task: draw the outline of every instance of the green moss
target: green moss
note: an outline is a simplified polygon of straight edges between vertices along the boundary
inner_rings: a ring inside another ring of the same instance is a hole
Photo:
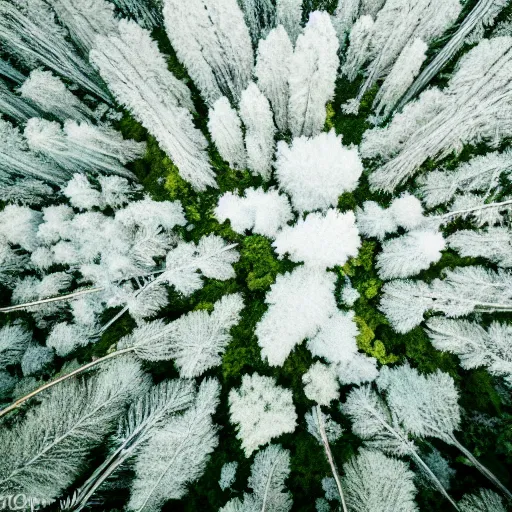
[[[370,356],[374,357],[382,364],[390,364],[396,362],[400,359],[398,356],[391,354],[387,354],[385,344],[379,340],[375,340],[375,333],[365,321],[363,318],[356,316],[355,320],[359,330],[359,334],[356,339],[358,347]]]

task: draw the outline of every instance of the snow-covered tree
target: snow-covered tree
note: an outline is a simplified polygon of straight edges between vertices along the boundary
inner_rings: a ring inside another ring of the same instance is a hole
[[[323,128],[326,117],[326,103],[333,98],[339,61],[337,53],[339,46],[338,40],[329,16],[326,12],[316,11],[311,13],[303,33],[298,37],[293,56],[290,63],[289,87],[290,95],[288,107],[288,126],[295,138],[302,135],[309,136],[318,135]]]
[[[21,269],[25,268],[28,262],[28,258],[23,254],[21,254],[13,248],[7,238],[2,234],[0,237],[0,282],[5,286],[12,288],[16,282],[16,277],[19,273]]]
[[[193,405],[182,414],[173,416],[160,427],[145,443],[140,445],[134,464],[135,478],[131,487],[131,494],[128,506],[129,510],[145,510],[149,512],[158,512],[164,503],[170,499],[181,499],[187,492],[187,485],[200,477],[204,471],[210,455],[218,443],[217,429],[212,419],[219,402],[219,382],[214,379],[206,379],[201,383]]]
[[[248,86],[252,75],[254,57],[249,32],[244,20],[243,14],[235,0],[194,0],[185,4],[180,0],[164,0],[163,14],[168,37],[179,59],[183,63],[207,104],[211,105],[223,95],[236,104],[240,99],[242,91]]]
[[[9,79],[17,84],[21,84],[25,80],[25,76],[18,70],[14,67],[7,61],[1,58],[0,59],[0,75]]]
[[[381,240],[383,240],[388,233],[391,233],[399,229],[391,210],[383,208],[375,201],[365,201],[362,205],[362,207],[357,207],[356,212],[356,219],[357,227],[361,234]]]
[[[344,466],[345,475],[342,480],[342,484],[345,490],[347,504],[349,511],[360,512],[415,512],[419,510],[414,500],[416,489],[413,481],[414,475],[405,462],[387,456],[377,451],[362,449],[357,456],[353,457]]]
[[[42,219],[41,213],[26,206],[20,206],[13,204],[8,204],[0,213],[0,234],[4,237],[12,244],[18,245],[28,251],[32,251],[37,248],[38,242],[36,234]]]
[[[328,406],[330,402],[338,397],[339,389],[335,371],[330,367],[322,363],[317,361],[309,369],[303,376],[302,379],[304,386],[304,390],[306,397],[320,405]]]
[[[229,394],[229,402],[231,422],[237,426],[237,436],[240,440],[246,456],[249,457],[257,448],[284,433],[291,433],[295,430],[297,417],[292,399],[292,391],[278,386],[273,378],[259,375],[255,373],[251,375],[245,374],[242,378],[242,383],[240,389],[232,389]]]
[[[272,160],[274,153],[274,136],[276,131],[269,102],[257,86],[252,81],[247,88],[241,93],[240,108],[240,115],[245,127],[245,143],[247,154],[247,167],[256,175],[260,175],[267,181],[270,177],[272,164]]]
[[[34,344],[29,344],[21,360],[21,367],[23,375],[26,376],[37,374],[45,370],[48,364],[52,362],[54,358],[54,353],[52,349],[48,347],[44,347],[33,343]]]
[[[301,23],[303,7],[302,6],[303,0],[276,0],[276,26],[282,25],[285,29],[292,43],[295,43],[301,31]]]
[[[66,87],[60,78],[52,74],[52,72],[38,69],[31,72],[30,76],[23,83],[19,89],[21,96],[30,100],[45,112],[47,112],[63,121],[70,119],[77,121],[85,121],[94,117],[94,115],[90,108],[86,105],[71,92]],[[36,114],[31,117],[38,117]]]
[[[224,95],[214,102],[209,111],[208,129],[215,144],[222,158],[227,161],[230,167],[236,169],[241,169],[245,168],[247,157],[244,144],[241,121],[237,113],[231,106],[228,100]]]
[[[512,150],[507,150],[502,153],[493,152],[477,156],[462,164],[452,171],[433,171],[425,174],[418,179],[422,200],[428,208],[451,202],[457,193],[478,192],[483,192],[488,195],[499,187],[499,179],[502,174],[508,175],[512,170]]]
[[[56,354],[61,357],[65,357],[79,347],[85,346],[93,341],[92,337],[93,337],[95,333],[94,329],[76,324],[70,324],[63,322],[55,325],[50,332],[46,341],[47,346],[54,349]]]
[[[323,269],[331,267],[344,265],[349,258],[357,256],[361,243],[355,223],[355,217],[352,211],[341,214],[338,210],[330,208],[325,214],[318,212],[310,213],[305,219],[301,219],[293,226],[286,226],[279,232],[273,245],[274,249],[281,258],[287,253],[292,261],[299,262],[304,262],[306,266],[318,267]]]
[[[278,276],[265,298],[265,302],[270,306],[256,327],[255,333],[258,338],[258,343],[262,349],[261,354],[271,366],[281,366],[295,346],[307,338],[314,336],[318,330],[337,310],[334,296],[335,274],[326,271],[304,267],[298,267],[293,272]]]
[[[512,382],[512,352],[511,348],[512,330],[510,325],[493,322],[487,329],[477,323],[464,320],[457,320],[435,317],[427,321],[427,332],[433,345],[436,349],[453,353],[459,356],[461,366],[467,370],[484,366],[492,375],[501,376]]]
[[[119,30],[117,35],[97,36],[96,45],[90,52],[90,59],[99,69],[101,75],[119,102],[132,112],[134,116],[156,139],[177,166],[182,177],[189,182],[198,190],[203,190],[208,186],[215,186],[214,175],[206,150],[208,143],[203,134],[194,126],[191,114],[186,109],[193,110],[189,89],[169,71],[164,57],[159,51],[156,42],[152,40],[149,33],[133,22],[121,20],[118,26]]]
[[[31,205],[39,205],[44,202],[45,198],[53,193],[53,189],[49,186],[38,180],[29,178],[17,178],[19,179],[10,180],[6,183],[0,183],[0,193],[6,202],[14,203],[26,206]]]
[[[506,509],[500,496],[494,492],[486,489],[480,489],[476,494],[465,494],[462,499],[458,504],[460,512],[506,512]]]
[[[335,130],[329,132],[321,133],[314,138],[301,137],[293,139],[290,145],[283,141],[279,142],[277,148],[276,175],[282,189],[291,196],[292,204],[299,212],[336,206],[340,195],[354,190],[362,173],[363,168],[357,148],[342,146],[342,136],[336,136]]]
[[[445,249],[446,244],[442,234],[438,232],[422,230],[417,230],[409,232],[405,235],[384,242],[381,253],[377,256],[377,261],[376,265],[380,277],[385,280],[396,278],[403,278],[413,276],[417,274],[421,271],[429,268],[431,264],[438,262],[442,255],[441,251]]]
[[[435,279],[429,284],[421,281],[397,280],[384,285],[380,308],[386,315],[397,332],[404,333],[414,328],[422,322],[424,313],[430,310],[443,312],[447,317],[459,317],[474,312],[512,311],[512,275],[505,270],[493,271],[480,266],[469,266],[446,271],[443,279]]]
[[[261,39],[258,46],[257,57],[257,61],[254,72],[258,80],[258,87],[270,102],[274,115],[275,122],[278,128],[281,132],[285,132],[288,127],[288,112],[289,90],[288,78],[290,73],[290,66],[293,53],[293,47],[291,41],[282,25],[278,25],[275,29],[271,30],[266,39]]]
[[[345,61],[341,69],[342,74],[346,76],[349,81],[355,80],[361,68],[368,58],[370,51],[370,45],[374,31],[374,19],[370,16],[365,15],[360,17],[354,24],[350,32],[349,38],[350,44],[346,54]],[[351,113],[350,103],[343,107],[344,111]],[[354,104],[354,112],[358,109],[357,99]]]
[[[442,91],[430,90],[421,95],[417,101],[410,104],[399,116],[395,116],[388,127],[371,130],[365,134],[361,148],[363,156],[370,156],[378,146],[390,141],[390,149],[380,156],[387,162],[369,176],[372,189],[391,191],[415,173],[428,158],[443,158],[453,151],[460,152],[464,145],[487,140],[494,145],[512,133],[507,121],[511,113],[512,103],[509,98],[512,85],[508,79],[512,69],[512,37],[498,37],[482,41],[479,45],[463,56],[447,87]],[[403,132],[398,147],[396,140],[397,132]],[[438,96],[438,101],[431,103],[432,96]]]
[[[33,118],[27,122],[24,132],[29,148],[34,151],[53,161],[59,166],[71,173],[93,171],[101,173],[114,173],[129,177],[133,176],[131,172],[124,168],[124,164],[142,156],[146,147],[145,143],[132,140],[124,140],[120,133],[111,128],[95,126],[86,122],[78,123],[71,120],[65,122],[62,129],[59,123],[37,118]]]
[[[279,445],[270,445],[256,455],[251,468],[251,474],[248,481],[248,486],[253,492],[244,494],[242,499],[235,498],[222,507],[219,512],[237,512],[257,510],[263,512],[289,512],[292,506],[291,492],[286,491],[285,482],[290,472],[290,452]]]
[[[115,426],[115,422],[122,413],[126,404],[148,388],[148,378],[130,357],[112,362],[100,372],[84,381],[79,379],[67,381],[65,385],[54,388],[43,396],[40,406],[30,409],[22,421],[16,422],[12,428],[2,428],[0,434],[2,455],[0,459],[0,488],[3,495],[22,493],[51,500],[59,497],[60,493],[70,485],[87,464],[91,450],[100,445]]]
[[[395,105],[413,82],[426,58],[427,45],[421,38],[416,38],[402,51],[379,90],[374,100],[375,115],[379,118],[387,118]]]
[[[238,462],[230,462],[224,464],[221,469],[221,473],[219,481],[219,485],[222,490],[230,489],[234,483],[236,478],[236,474],[238,466]]]
[[[25,328],[21,323],[14,323],[12,324],[7,324],[0,329],[0,370],[5,370],[7,366],[20,363],[23,356],[32,338],[32,333]]]
[[[160,0],[113,0],[113,2],[127,17],[133,17],[142,27],[150,30],[156,26],[161,25],[162,17],[161,8],[162,8]]]
[[[7,50],[27,65],[32,67],[41,64],[108,102],[110,98],[101,82],[89,64],[77,55],[72,45],[66,40],[66,31],[56,23],[55,15],[47,4],[41,0],[32,0],[26,1],[16,0],[12,3],[5,1],[0,2],[0,39]]]
[[[259,39],[266,37],[267,33],[276,25],[276,10],[275,3],[270,0],[237,0],[244,13],[245,20],[249,29],[253,43],[256,44]]]
[[[25,123],[29,118],[41,115],[40,112],[33,103],[22,98],[12,92],[4,81],[0,79],[0,114],[6,115],[18,123]]]
[[[215,215],[219,222],[224,222],[229,219],[233,230],[243,235],[247,229],[257,233],[274,238],[282,227],[286,226],[287,222],[293,219],[293,215],[287,196],[272,188],[265,192],[262,188],[249,188],[245,190],[245,196],[240,197],[228,192],[221,196],[215,211]]]
[[[501,267],[512,268],[512,257],[511,253],[512,243],[512,232],[508,229],[504,227],[492,227],[481,231],[465,230],[457,231],[446,239],[450,248],[454,249],[463,257],[483,257],[491,261]]]

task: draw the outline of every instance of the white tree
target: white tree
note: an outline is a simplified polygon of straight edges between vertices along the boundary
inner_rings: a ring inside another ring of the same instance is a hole
[[[39,205],[44,202],[44,199],[53,193],[53,189],[41,181],[30,178],[18,178],[3,184],[0,181],[0,193],[6,202],[15,203],[26,206],[31,205]]]
[[[232,389],[229,394],[230,421],[237,426],[237,436],[240,440],[246,456],[249,457],[257,448],[284,433],[291,433],[295,430],[297,417],[292,399],[292,391],[276,385],[274,378],[259,375],[256,373],[252,375],[245,374],[242,378],[242,383],[240,389]]]
[[[32,338],[32,333],[25,328],[21,323],[14,323],[12,324],[7,324],[0,329],[0,370],[4,370],[7,366],[20,363],[23,356]]]
[[[399,56],[379,90],[374,100],[375,116],[386,119],[390,114],[393,108],[413,82],[426,58],[427,45],[421,38],[415,38],[411,43],[406,46]]]
[[[0,75],[5,77],[17,84],[21,84],[25,79],[25,75],[14,67],[7,61],[1,58],[0,59]]]
[[[265,192],[262,188],[247,188],[244,197],[239,197],[228,191],[221,197],[215,210],[215,215],[219,222],[224,222],[229,219],[231,224],[231,228],[238,233],[244,234],[247,229],[272,238],[276,237],[281,228],[286,226],[287,222],[293,219],[293,215],[287,196],[272,188]]]
[[[432,264],[437,262],[441,259],[442,253],[446,245],[442,233],[422,230],[415,230],[404,235],[384,242],[381,253],[377,256],[377,261],[376,266],[378,270],[379,277],[384,280],[409,277],[417,274],[423,270],[428,269]]]
[[[302,135],[309,136],[318,135],[323,128],[326,117],[325,104],[333,98],[339,61],[337,53],[339,45],[337,37],[329,16],[326,12],[315,11],[311,13],[303,33],[298,37],[293,56],[291,60],[289,80],[290,94],[288,109],[288,126],[295,138]]]
[[[269,179],[271,174],[272,160],[274,153],[274,136],[276,131],[269,102],[259,89],[252,81],[247,88],[241,93],[240,108],[240,115],[245,127],[245,143],[247,154],[247,167],[256,175],[261,175],[265,180]]]
[[[123,12],[128,16],[134,17],[138,24],[147,29],[151,29],[161,24],[162,19],[161,10],[161,2],[158,0],[113,0],[113,3]]]
[[[131,510],[145,510],[149,512],[158,512],[164,503],[170,499],[181,499],[187,492],[187,485],[200,477],[205,469],[210,454],[218,444],[217,428],[213,422],[212,417],[218,405],[220,388],[218,381],[214,379],[206,379],[201,383],[193,405],[182,414],[173,416],[144,443],[139,448],[134,464],[135,478],[131,487],[131,496],[127,507]]]
[[[42,220],[42,214],[28,207],[11,204],[5,207],[0,213],[0,234],[4,237],[12,244],[18,245],[28,251],[32,251],[38,246],[37,233],[38,227]]]
[[[346,54],[345,61],[341,69],[342,74],[346,76],[349,81],[354,81],[362,67],[368,58],[370,51],[370,45],[374,32],[374,19],[370,16],[365,15],[360,17],[354,24],[350,32],[349,38],[350,44]],[[355,102],[350,102],[342,107],[346,113],[357,112],[358,104],[357,99]],[[353,108],[350,107],[354,103]]]
[[[275,26],[276,20],[276,8],[274,3],[270,0],[239,0],[239,3],[244,13],[246,23],[249,28],[253,43],[255,43],[262,38],[266,37],[267,33]]]
[[[72,178],[62,190],[63,195],[67,197],[71,205],[76,208],[88,210],[94,207],[102,205],[101,193],[93,187],[84,174],[74,174]]]
[[[56,23],[54,14],[48,5],[41,0],[30,0],[26,2],[16,0],[12,3],[5,1],[0,2],[0,39],[7,50],[29,66],[34,67],[39,64],[43,65],[108,102],[110,98],[94,71],[88,63],[80,58],[66,38],[66,31]]]
[[[357,207],[356,212],[356,221],[357,227],[361,234],[380,240],[383,240],[387,234],[396,231],[398,227],[396,220],[389,208],[388,209],[382,208],[376,201],[365,201],[362,205],[362,207]]]
[[[40,108],[63,121],[70,119],[77,121],[84,121],[93,118],[94,114],[90,109],[67,88],[60,78],[54,75],[49,71],[45,71],[41,69],[37,69],[32,71],[29,76],[23,83],[19,89],[21,96],[30,100]]]
[[[236,474],[238,466],[238,462],[230,462],[224,464],[221,469],[221,473],[219,483],[220,488],[223,490],[230,489],[234,483],[236,478]]]
[[[292,506],[291,493],[285,490],[285,481],[290,472],[290,453],[279,445],[270,445],[256,455],[251,468],[251,474],[248,481],[248,486],[253,492],[244,494],[242,500],[235,498],[222,507],[219,512],[239,512],[257,510],[263,512],[289,512]]]
[[[164,18],[168,37],[180,60],[185,66],[207,104],[212,105],[215,100],[224,95],[235,104],[239,101],[243,90],[248,86],[252,75],[254,57],[249,32],[244,20],[243,14],[235,0],[194,0],[185,4],[179,0],[164,0]]]
[[[303,9],[302,6],[302,0],[276,0],[276,26],[282,25],[285,29],[292,43],[295,43],[301,31],[301,22]]]
[[[429,284],[421,281],[397,280],[384,285],[380,308],[386,315],[397,332],[405,333],[422,323],[424,313],[429,310],[442,312],[449,317],[459,317],[474,312],[512,311],[512,276],[509,272],[502,270],[495,272],[480,266],[469,266],[446,271],[444,279],[436,279]]]
[[[430,208],[445,203],[450,203],[457,193],[472,192],[484,192],[487,197],[491,192],[499,188],[499,179],[502,174],[508,175],[512,170],[512,151],[507,150],[502,153],[493,152],[477,156],[462,164],[452,171],[433,171],[425,174],[418,179],[422,199],[426,206]]]
[[[487,329],[477,323],[464,320],[457,320],[435,317],[427,321],[427,332],[434,347],[439,350],[450,352],[457,355],[460,359],[460,365],[465,369],[471,369],[483,366],[493,375],[502,376],[509,381],[512,381],[512,352],[511,348],[512,330],[511,326],[493,321]]]
[[[215,144],[222,158],[227,161],[230,167],[236,169],[241,169],[245,168],[247,157],[244,144],[241,121],[237,113],[231,106],[228,100],[224,95],[214,102],[212,106],[209,110],[208,129]]]
[[[120,20],[119,35],[97,36],[96,45],[90,52],[90,59],[99,69],[101,75],[119,102],[131,111],[134,116],[157,140],[163,149],[176,164],[182,177],[189,182],[198,190],[203,190],[208,186],[215,186],[214,175],[206,150],[208,143],[203,134],[194,126],[191,115],[186,109],[193,109],[189,89],[169,71],[164,57],[159,51],[156,42],[151,39],[149,32],[145,31],[134,22]]]
[[[464,495],[462,499],[458,504],[460,512],[506,512],[506,509],[500,496],[492,491],[485,489],[479,489],[478,493]]]
[[[334,400],[338,397],[339,391],[339,384],[338,384],[335,371],[329,366],[317,361],[309,369],[302,377],[302,379],[304,386],[304,392],[307,398],[314,401],[318,404],[328,406],[332,400]]]
[[[281,258],[287,253],[291,260],[297,262],[304,262],[306,266],[325,268],[344,265],[349,258],[357,256],[361,243],[355,223],[355,217],[353,212],[341,213],[334,209],[328,209],[325,214],[318,212],[310,213],[305,219],[301,219],[293,226],[285,226],[276,237],[273,246],[276,252]]]
[[[298,267],[293,272],[278,276],[264,300],[270,306],[257,325],[255,332],[258,339],[258,343],[262,349],[261,354],[271,366],[281,366],[295,346],[299,344],[306,338],[314,336],[319,328],[337,311],[334,295],[335,274],[329,272],[305,267]]]
[[[486,139],[496,145],[504,138],[510,136],[511,130],[506,121],[512,109],[510,98],[511,85],[509,78],[512,68],[512,58],[510,50],[512,46],[512,37],[497,37],[489,40],[485,39],[476,47],[462,57],[457,70],[451,79],[448,86],[441,94],[442,102],[438,113],[428,101],[429,94],[423,93],[413,107],[409,108],[407,115],[405,109],[401,116],[395,116],[389,127],[382,130],[383,136],[394,135],[393,130],[400,130],[400,126],[393,128],[395,124],[399,125],[410,116],[411,111],[416,111],[416,121],[403,128],[410,132],[399,150],[392,153],[392,158],[370,175],[370,183],[373,189],[392,191],[401,183],[417,172],[420,166],[429,158],[443,158],[453,151],[460,152],[464,144],[472,144]],[[381,136],[380,132],[372,130],[366,133],[362,151],[366,152],[365,146],[373,146],[372,138]]]
[[[54,360],[54,351],[50,348],[35,344],[29,344],[21,360],[21,367],[24,377],[38,374],[46,369],[45,368]]]
[[[312,138],[301,137],[293,139],[290,146],[283,141],[279,142],[277,148],[276,175],[282,189],[291,196],[292,204],[299,212],[336,206],[340,195],[355,189],[363,169],[357,148],[353,147],[346,148],[342,144],[342,136],[336,136],[335,130],[326,133],[322,133]]]
[[[33,103],[22,98],[12,92],[4,81],[0,79],[0,113],[5,115],[17,122],[21,124],[25,123],[29,118],[38,116],[40,113],[39,109]]]
[[[270,102],[274,115],[275,122],[278,128],[281,132],[285,132],[288,127],[288,112],[289,90],[288,77],[290,73],[290,66],[293,53],[293,47],[291,41],[282,25],[278,25],[275,29],[271,30],[266,39],[259,40],[257,55],[257,60],[254,72],[257,79],[259,88]]]
[[[344,466],[345,475],[342,480],[345,491],[348,509],[355,512],[415,512],[419,510],[414,500],[416,490],[413,480],[415,475],[403,461],[388,457],[380,452],[362,449],[357,456],[353,457]]]
[[[87,327],[76,324],[70,324],[63,322],[55,325],[50,332],[46,341],[47,346],[54,349],[56,354],[61,357],[65,357],[79,347],[85,346],[93,341],[93,336],[98,332],[94,330],[94,327]]]

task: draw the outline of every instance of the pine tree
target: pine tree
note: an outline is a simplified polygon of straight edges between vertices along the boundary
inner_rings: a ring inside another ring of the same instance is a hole
[[[168,37],[179,59],[183,63],[206,103],[211,106],[220,96],[225,96],[235,104],[239,102],[242,92],[250,83],[254,58],[249,31],[244,21],[243,14],[235,0],[194,0],[185,4],[180,0],[164,0],[164,18]]]
[[[281,132],[287,131],[288,125],[288,112],[289,90],[288,77],[290,73],[290,66],[293,53],[293,46],[283,26],[279,25],[275,29],[271,30],[266,38],[259,41],[257,56],[257,61],[254,72],[258,80],[258,87],[269,100],[273,110],[275,123]]]
[[[182,177],[189,182],[198,190],[203,190],[208,186],[215,186],[214,175],[206,150],[208,144],[203,134],[194,126],[191,115],[186,109],[193,110],[189,89],[167,69],[167,63],[147,31],[141,28],[134,22],[122,20],[118,24],[119,35],[97,36],[96,45],[90,52],[90,59],[98,68],[101,75],[119,102],[131,111],[134,116],[157,140],[163,149],[176,164]]]
[[[242,383],[240,389],[232,389],[229,394],[230,421],[237,426],[237,436],[241,441],[246,457],[250,456],[258,447],[267,443],[273,438],[285,433],[291,433],[295,430],[297,417],[293,403],[291,390],[277,386],[273,378],[259,375],[255,372],[252,376],[247,374],[242,377]]]
[[[289,84],[290,96],[288,107],[288,125],[294,137],[319,135],[324,125],[326,116],[325,106],[333,97],[339,61],[337,53],[339,44],[329,16],[326,12],[317,11],[311,13],[303,33],[298,37],[290,66]]]
[[[1,58],[0,59],[0,76],[3,76],[16,83],[17,84],[21,84],[25,80],[25,76],[18,70],[14,67],[7,61]]]

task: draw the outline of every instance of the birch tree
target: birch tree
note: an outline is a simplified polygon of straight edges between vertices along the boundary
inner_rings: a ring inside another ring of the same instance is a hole
[[[311,14],[302,34],[298,37],[290,66],[289,84],[290,96],[288,106],[288,125],[294,137],[318,135],[323,128],[326,117],[325,105],[334,97],[335,82],[339,65],[338,52],[339,44],[329,16],[326,12],[315,11]]]
[[[236,105],[240,99],[242,91],[246,89],[251,79],[254,58],[249,31],[244,21],[243,14],[235,0],[216,0],[212,1],[194,0],[185,4],[180,0],[164,0],[163,14],[168,37],[179,59],[183,63],[206,103],[211,106],[220,96],[225,96]]]
[[[254,71],[258,81],[258,87],[269,100],[273,110],[275,123],[280,131],[285,132],[288,127],[288,112],[289,90],[288,78],[291,70],[290,66],[293,53],[293,46],[283,26],[280,25],[271,31],[265,39],[261,39],[258,46],[256,66]]]
[[[101,75],[107,83],[118,101],[132,112],[135,117],[157,140],[163,149],[177,165],[181,176],[198,190],[204,190],[208,186],[215,186],[214,173],[211,167],[206,149],[208,144],[203,134],[194,126],[191,115],[186,109],[193,109],[189,89],[168,70],[164,57],[159,52],[156,42],[151,39],[149,33],[132,21],[120,20],[119,25],[119,35],[97,36],[96,45],[90,53],[90,59],[99,69]]]
[[[464,144],[472,144],[485,139],[496,145],[504,138],[510,135],[510,128],[505,120],[510,113],[511,107],[510,94],[512,85],[508,79],[512,68],[512,37],[498,37],[488,40],[484,40],[461,59],[457,70],[451,79],[448,87],[440,94],[441,100],[437,113],[428,102],[427,92],[418,99],[415,106],[403,113],[403,117],[395,117],[388,128],[372,130],[366,133],[362,146],[363,156],[372,145],[374,138],[393,136],[393,129],[400,130],[400,126],[392,127],[395,123],[400,125],[412,112],[416,111],[416,125],[411,122],[406,130],[411,130],[402,147],[393,153],[391,159],[384,157],[388,161],[369,176],[372,189],[392,191],[401,183],[417,172],[420,166],[429,158],[443,158],[453,151],[460,152]]]

